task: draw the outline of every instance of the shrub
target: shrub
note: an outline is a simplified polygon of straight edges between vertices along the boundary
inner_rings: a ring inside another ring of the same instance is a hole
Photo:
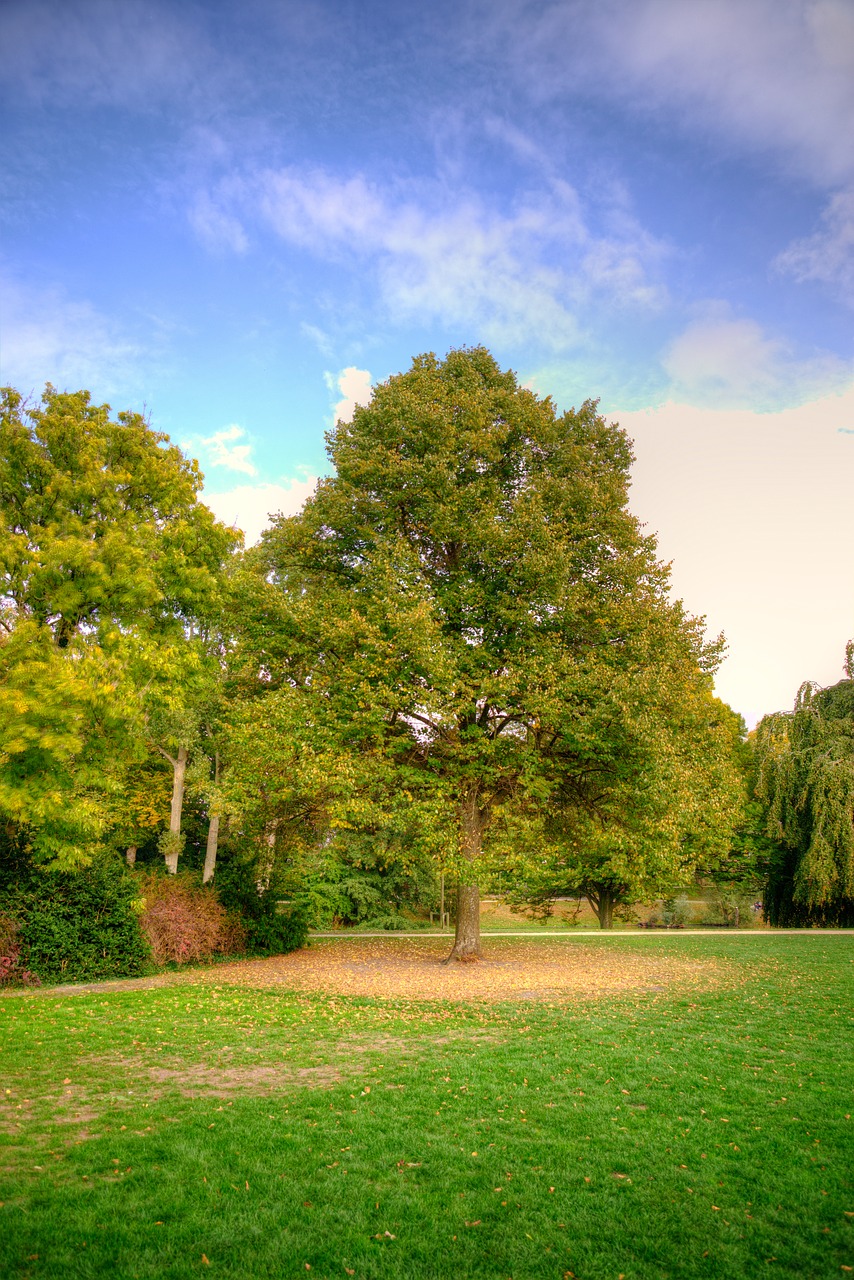
[[[245,944],[247,953],[255,955],[283,954],[305,946],[308,930],[308,915],[302,903],[282,902],[282,889],[274,883],[263,893],[259,891],[248,866],[237,861],[223,864],[217,868],[217,888],[221,899],[238,917],[245,931]]]
[[[202,887],[186,876],[166,876],[156,873],[148,873],[139,877],[139,891],[145,902],[139,919],[154,960],[159,964],[171,963],[182,964],[208,959],[216,954],[231,954],[243,952],[246,947],[246,932],[240,920],[228,912],[213,889]]]
[[[136,886],[132,877],[119,862],[104,860],[76,872],[62,872],[30,869],[12,888],[7,887],[0,898],[0,910],[19,926],[19,950],[15,967],[22,973],[21,966],[42,980],[66,981],[137,975],[145,969],[150,954],[138,918]]]

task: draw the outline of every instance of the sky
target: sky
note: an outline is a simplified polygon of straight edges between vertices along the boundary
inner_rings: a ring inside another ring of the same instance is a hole
[[[563,411],[592,397],[635,441],[631,506],[672,566],[673,593],[730,645],[715,688],[748,722],[792,704],[801,681],[841,679],[845,642],[854,635],[854,0],[352,0],[59,0],[3,0],[0,4],[0,381],[37,397],[47,380],[62,389],[86,388],[115,409],[136,408],[202,463],[207,503],[255,540],[271,511],[295,512],[328,468],[323,434],[419,353],[480,344]]]

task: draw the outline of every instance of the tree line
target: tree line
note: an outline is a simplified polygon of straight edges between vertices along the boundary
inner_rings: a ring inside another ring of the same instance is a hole
[[[620,910],[705,874],[750,878],[769,868],[790,912],[840,919],[852,897],[852,681],[832,691],[803,691],[793,718],[763,721],[752,746],[738,717],[713,694],[713,675],[724,651],[669,593],[668,568],[628,506],[631,443],[589,403],[561,415],[479,347],[419,357],[327,436],[331,471],[295,517],[276,516],[258,545],[249,549],[202,504],[200,468],[142,418],[48,386],[37,405],[4,390],[0,423],[0,596],[0,809],[4,857],[69,871],[102,859],[160,859],[171,874],[188,861],[188,807],[194,864],[209,883],[227,856],[230,874],[289,895],[315,914],[429,897],[440,873],[456,885],[455,959],[479,957],[479,891],[500,881],[525,903],[547,903],[559,894],[588,897],[605,928]]]

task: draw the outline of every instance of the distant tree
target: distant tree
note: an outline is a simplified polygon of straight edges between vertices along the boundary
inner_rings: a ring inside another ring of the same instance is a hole
[[[596,913],[601,929],[611,929],[615,914],[625,913],[634,904],[671,894],[685,886],[700,868],[726,866],[734,835],[744,820],[746,793],[744,777],[737,765],[744,722],[686,670],[680,683],[672,666],[660,672],[666,677],[653,702],[650,691],[645,701],[646,725],[653,732],[636,758],[637,769],[615,783],[607,779],[594,803],[578,806],[571,791],[558,787],[527,825],[511,826],[498,850],[500,864],[512,871],[508,900],[542,915],[549,915],[557,898],[586,899]]]
[[[375,388],[371,401],[327,437],[335,475],[321,482],[299,516],[277,520],[253,558],[256,575],[241,639],[247,672],[256,677],[255,697],[274,700],[283,731],[274,739],[258,734],[258,754],[280,780],[267,793],[272,812],[324,760],[317,791],[336,822],[354,827],[380,825],[409,805],[420,805],[427,837],[458,877],[455,943],[449,960],[479,957],[479,881],[485,839],[502,811],[563,795],[570,810],[595,815],[645,773],[656,736],[670,732],[658,720],[667,686],[707,690],[719,649],[702,644],[699,627],[667,598],[668,573],[626,505],[632,452],[622,430],[605,422],[591,401],[564,415],[501,369],[483,347],[417,357],[409,371]],[[349,803],[337,790],[338,777],[352,778]]]
[[[756,730],[757,796],[766,809],[767,834],[779,844],[771,859],[765,897],[765,911],[772,923],[783,925],[854,925],[854,641],[847,646],[846,663],[847,678],[826,689],[809,682],[800,688],[793,712],[775,714],[762,720]]]

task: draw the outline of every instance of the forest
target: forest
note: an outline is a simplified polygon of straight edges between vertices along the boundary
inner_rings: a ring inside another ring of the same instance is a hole
[[[633,919],[636,904],[672,900],[695,884],[714,885],[723,904],[759,898],[770,925],[854,925],[854,647],[847,645],[846,679],[826,690],[805,682],[790,711],[767,716],[753,733],[714,693],[713,678],[726,648],[674,599],[654,541],[628,510],[631,441],[589,401],[567,413],[523,386],[482,347],[419,356],[327,435],[330,472],[296,516],[275,516],[258,544],[249,548],[202,503],[200,467],[142,417],[48,385],[38,403],[7,387],[0,411],[0,982],[134,972],[217,954],[265,954],[302,945],[308,929],[342,924],[397,929],[425,925],[447,888],[456,930],[449,960],[480,958],[480,898],[498,894],[524,915],[547,919],[559,900],[587,900],[604,929]]]

